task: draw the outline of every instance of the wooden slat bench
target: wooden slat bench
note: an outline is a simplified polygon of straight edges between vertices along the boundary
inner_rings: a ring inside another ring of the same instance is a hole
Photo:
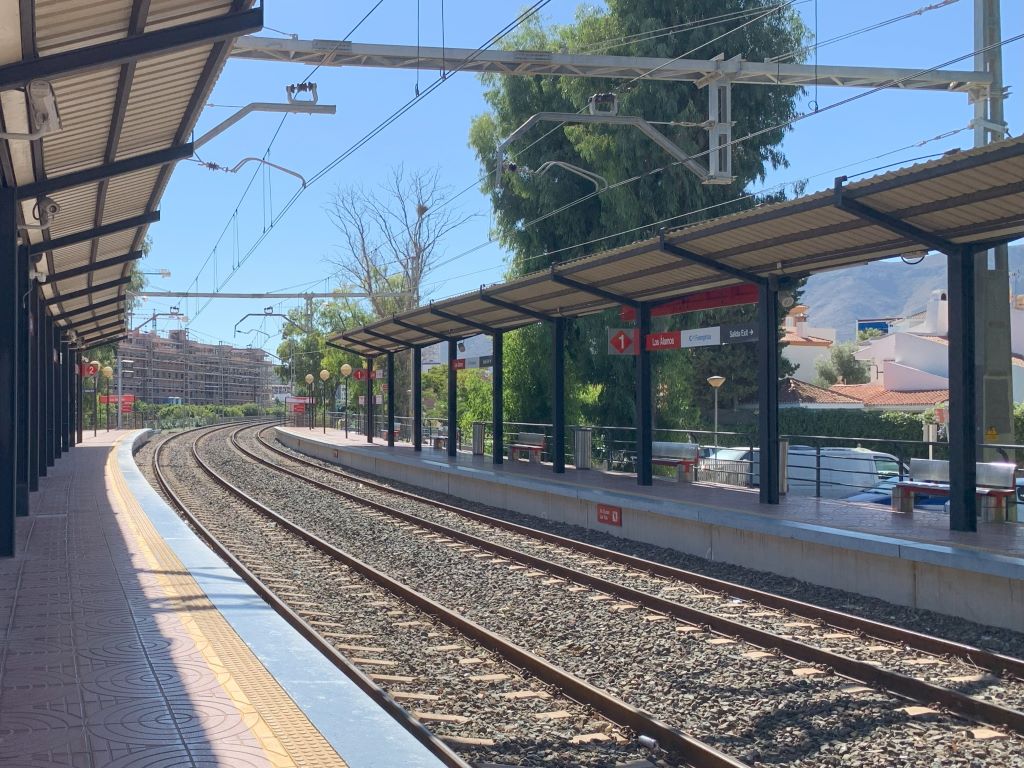
[[[694,443],[683,443],[654,441],[652,445],[652,465],[659,466],[676,466],[677,478],[678,482],[694,482],[695,470],[699,463],[700,457],[700,446]]]
[[[980,503],[981,519],[992,522],[1006,522],[1009,505],[1015,502],[1015,465],[1011,463],[980,463],[976,463],[976,493]],[[913,514],[915,497],[918,493],[939,496],[949,496],[949,461],[912,458],[910,464],[910,479],[897,482],[892,491],[892,511],[906,514]]]
[[[525,453],[529,462],[540,462],[541,454],[545,447],[545,437],[543,433],[518,432],[515,442],[509,444],[508,448],[510,460],[517,460]]]

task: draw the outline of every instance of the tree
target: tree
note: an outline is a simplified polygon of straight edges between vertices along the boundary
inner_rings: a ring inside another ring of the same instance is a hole
[[[838,383],[847,384],[860,384],[869,383],[870,379],[869,367],[865,362],[858,360],[854,356],[857,350],[856,343],[836,344],[831,347],[829,356],[818,360],[816,366],[816,385],[828,388]]]
[[[336,188],[326,210],[329,219],[343,238],[335,254],[327,259],[334,268],[340,281],[366,294],[374,317],[380,318],[416,307],[421,303],[423,281],[443,255],[442,242],[447,234],[471,218],[447,203],[449,189],[441,184],[438,169],[408,173],[398,166],[378,190],[369,191],[362,187]],[[395,378],[398,391],[403,392],[411,387],[410,360],[405,354],[395,357]],[[399,397],[396,409],[401,413],[412,408]]]
[[[494,155],[497,145],[531,115],[544,111],[577,112],[586,108],[588,94],[618,89],[619,113],[661,122],[699,122],[706,119],[706,92],[691,84],[642,80],[627,84],[597,79],[538,76],[526,78],[484,75],[490,111],[474,119],[469,138],[485,173],[484,190],[491,194],[497,237],[512,253],[508,270],[510,278],[547,268],[551,264],[655,234],[660,221],[674,217],[679,224],[740,210],[752,204],[750,200],[733,202],[741,190],[787,162],[779,147],[786,129],[779,127],[795,116],[796,88],[739,87],[733,90],[734,136],[763,132],[734,146],[733,167],[737,182],[729,186],[706,185],[638,131],[615,126],[586,125],[542,126],[508,149],[519,171],[503,174],[500,186],[495,181]],[[672,58],[689,52],[708,58],[719,53],[758,61],[800,47],[805,33],[796,12],[786,6],[728,35],[738,21],[686,27],[686,22],[733,11],[756,11],[777,6],[772,0],[607,0],[607,10],[582,9],[573,25],[544,29],[534,20],[509,40],[509,48],[590,51],[607,39],[636,40],[616,47],[615,54]],[[572,321],[567,343],[567,420],[583,418],[593,423],[626,424],[633,422],[633,359],[605,356],[606,329],[622,324],[612,312]],[[551,340],[547,329],[532,327],[509,334],[506,344],[506,408],[510,418],[526,421],[549,419],[550,377],[536,373],[550,370]],[[658,390],[658,425],[696,416],[694,406],[706,395],[699,363],[708,352],[659,356],[653,364],[667,391]],[[714,371],[740,384],[749,378],[744,394],[753,394],[756,354],[752,344],[711,352],[730,369]],[[523,167],[535,169],[551,159],[568,162],[604,177],[613,187],[603,194],[585,197],[594,190],[589,181],[558,170],[544,176],[520,172]],[[707,134],[698,128],[658,125],[665,135],[693,156],[707,150]],[[737,316],[737,309],[672,319],[676,324],[715,321]],[[640,33],[681,24],[679,34],[629,38]],[[548,215],[563,206],[569,206],[562,214]]]

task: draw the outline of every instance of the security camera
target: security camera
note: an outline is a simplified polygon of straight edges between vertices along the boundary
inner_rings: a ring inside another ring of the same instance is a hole
[[[42,273],[34,269],[29,269],[29,278],[39,283],[45,283],[47,279],[47,273]]]
[[[33,133],[40,136],[63,130],[57,106],[55,94],[51,82],[43,80],[33,80],[28,83],[26,90],[31,128]]]
[[[33,209],[33,214],[38,222],[37,224],[27,222],[22,226],[26,229],[35,230],[44,230],[50,227],[61,210],[61,205],[51,198],[43,196],[36,204]]]

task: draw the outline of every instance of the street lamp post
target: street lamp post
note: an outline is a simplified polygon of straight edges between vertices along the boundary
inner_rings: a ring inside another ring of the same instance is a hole
[[[346,362],[340,368],[340,372],[344,380],[344,385],[345,431],[345,437],[348,438],[349,422],[349,408],[348,385],[349,378],[352,372],[352,366]]]
[[[103,368],[102,371],[103,376],[106,380],[106,396],[105,411],[106,431],[110,432],[109,404],[110,390],[110,382],[114,372],[112,367],[108,365]]]
[[[91,368],[94,372],[93,376],[94,380],[93,397],[92,399],[93,403],[93,414],[94,437],[97,437],[98,419],[98,384],[100,373],[100,363],[97,359],[90,362]]]
[[[330,373],[327,369],[322,369],[319,375],[322,382],[323,418],[323,432],[326,436],[327,416],[327,383],[330,377]]]
[[[307,396],[309,400],[310,410],[309,427],[312,431],[315,411],[315,396],[313,386],[314,377],[311,373],[305,375],[305,381],[307,385]]]
[[[714,394],[714,446],[717,455],[719,438],[718,429],[718,395],[719,389],[726,381],[725,377],[715,375],[707,378],[708,384],[713,388]]]

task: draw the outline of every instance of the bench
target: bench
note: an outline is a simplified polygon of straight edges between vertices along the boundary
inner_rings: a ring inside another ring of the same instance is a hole
[[[379,429],[381,439],[386,440],[388,439],[389,433],[387,429]],[[392,432],[394,440],[397,441],[399,440],[400,428],[395,428]]]
[[[692,483],[695,478],[695,471],[700,461],[700,445],[692,443],[664,442],[654,441],[652,445],[652,465],[661,466],[676,466],[677,480],[681,482]]]
[[[510,460],[517,460],[525,453],[529,462],[540,462],[541,454],[545,447],[545,437],[543,433],[519,432],[516,437],[516,441],[508,445]]]
[[[1012,463],[980,463],[976,463],[976,492],[981,508],[981,519],[988,522],[1005,522],[1010,517],[1009,504],[1015,501],[1015,474],[1016,466]],[[892,511],[904,514],[913,514],[915,497],[918,493],[941,496],[949,496],[949,461],[913,458],[910,462],[910,479],[897,482],[892,491]]]

